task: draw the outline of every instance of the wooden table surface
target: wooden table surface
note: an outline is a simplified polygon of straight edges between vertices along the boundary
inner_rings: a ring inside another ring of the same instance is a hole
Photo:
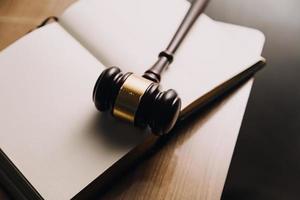
[[[190,121],[188,126],[179,128],[177,136],[155,154],[143,158],[135,168],[123,176],[121,180],[115,181],[112,188],[108,190],[103,194],[99,195],[99,199],[182,199],[219,199],[221,195],[222,189],[224,182],[234,144],[228,144],[228,148],[224,147],[225,151],[224,155],[230,156],[225,158],[226,162],[221,163],[220,170],[214,175],[209,171],[216,172],[214,166],[210,169],[203,163],[195,158],[199,155],[198,143],[196,139],[192,139],[195,135],[198,129],[205,121],[205,116],[211,115],[219,107],[218,106],[195,117],[195,119]],[[46,0],[42,1],[38,0],[0,0],[0,51],[35,27],[48,16],[58,15],[68,6],[75,0]],[[9,198],[3,190],[0,194],[0,199]],[[202,179],[196,178],[199,177],[208,177]],[[218,185],[216,188],[214,184]]]
[[[34,28],[43,20],[47,17],[51,15],[57,15],[63,11],[70,4],[76,0],[45,0],[41,1],[37,0],[0,0],[0,50],[6,47],[17,39],[21,37],[25,34],[30,30]]]
[[[213,0],[209,6],[207,12],[211,17],[224,21],[257,28],[261,30],[266,34],[267,40],[264,55],[268,60],[268,68],[258,75],[255,83],[237,145],[223,194],[223,199],[297,199],[298,187],[300,183],[299,172],[300,163],[298,154],[300,145],[299,134],[299,120],[300,112],[298,106],[300,97],[299,86],[300,43],[299,39],[300,31],[300,15],[298,10],[300,5],[298,0],[277,1],[267,0],[255,0],[251,1],[235,0],[226,1],[222,0]],[[193,178],[193,173],[197,172],[198,162],[192,160],[193,154],[197,149],[197,143],[190,139],[194,133],[193,129],[201,125],[203,115],[209,115],[213,110],[195,117],[190,123],[188,127],[183,127],[177,131],[185,133],[176,137],[157,154],[144,158],[141,163],[128,173],[100,198],[107,199],[147,199],[158,197],[157,199],[170,198],[176,196],[182,199],[207,199],[208,190],[201,189],[201,183]],[[0,0],[0,50],[4,48],[36,26],[49,15],[57,15],[76,0]],[[8,199],[7,195],[0,188],[0,199]],[[188,163],[181,167],[175,163]],[[190,145],[179,145],[187,141]],[[189,167],[189,174],[184,168]],[[281,98],[290,96],[293,98]]]

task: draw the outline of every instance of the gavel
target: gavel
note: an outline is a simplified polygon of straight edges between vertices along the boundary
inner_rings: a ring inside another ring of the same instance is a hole
[[[164,91],[160,91],[159,84],[162,72],[172,63],[176,51],[186,36],[196,20],[203,12],[208,4],[209,0],[194,0],[172,39],[166,49],[158,54],[158,59],[154,65],[141,76],[135,74],[131,72],[124,73],[117,67],[111,67],[104,70],[100,75],[95,85],[93,92],[93,100],[96,107],[100,112],[110,111],[114,117],[133,123],[135,126],[144,127],[150,127],[152,133],[160,136],[161,135],[169,133],[174,126],[179,116],[181,108],[181,100],[175,90],[171,89]]]

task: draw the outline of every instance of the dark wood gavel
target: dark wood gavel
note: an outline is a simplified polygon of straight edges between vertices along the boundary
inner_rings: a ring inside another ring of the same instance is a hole
[[[162,72],[172,63],[176,51],[199,16],[205,9],[209,1],[210,0],[195,0],[192,4],[172,39],[167,48],[159,54],[158,59],[154,65],[141,76],[136,75],[130,72],[123,74],[118,67],[111,67],[103,71],[99,77],[94,88],[93,95],[93,100],[97,109],[100,111],[105,111],[109,110],[115,117],[134,123],[134,125],[144,127],[149,126],[154,134],[161,135],[168,133],[173,127],[178,118],[181,108],[181,101],[175,90],[171,89],[163,92],[159,90],[159,84]]]
[[[169,44],[167,48],[159,54],[159,57],[156,63],[149,69],[144,73],[143,77],[144,77],[158,83],[158,81],[159,83],[161,78],[161,74],[168,66],[168,65],[172,63],[174,55],[176,51],[184,39],[196,20],[199,16],[205,9],[209,1],[207,0],[197,0],[192,3],[192,4],[176,32]]]

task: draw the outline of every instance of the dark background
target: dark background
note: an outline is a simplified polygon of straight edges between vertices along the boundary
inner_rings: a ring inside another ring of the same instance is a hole
[[[267,58],[267,67],[262,71],[257,74],[246,111],[245,115],[223,192],[222,199],[225,200],[257,199],[255,200],[300,199],[300,111],[299,107],[300,101],[300,0],[288,0],[284,1],[274,0],[252,0],[248,1],[236,0],[212,0],[206,13],[214,19],[227,22],[256,28],[262,31],[266,37],[266,41],[263,53],[263,56]]]

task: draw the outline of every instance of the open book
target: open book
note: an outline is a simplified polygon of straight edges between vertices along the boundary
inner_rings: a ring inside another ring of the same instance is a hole
[[[126,1],[110,0],[91,0],[75,2],[59,19],[59,23],[52,23],[28,34],[0,53],[0,89],[1,93],[0,108],[0,172],[1,180],[12,187],[15,195],[20,198],[69,199],[73,197],[81,197],[96,180],[101,180],[102,175],[113,165],[139,145],[145,143],[151,136],[148,130],[142,130],[112,118],[109,114],[99,114],[92,101],[92,91],[98,76],[105,67],[118,66],[124,71],[131,71],[141,75],[156,60],[157,54],[165,48],[190,5],[187,0],[130,0]],[[197,21],[178,51],[172,64],[163,74],[161,84],[164,89],[174,88],[182,99],[182,119],[242,81],[246,80],[260,68],[263,61],[261,54],[264,42],[264,35],[256,30],[215,21],[203,14]],[[232,142],[236,139],[252,83],[252,80],[236,92],[228,104],[223,105],[218,112],[208,117],[207,122],[214,122],[208,126],[212,139],[217,132],[215,124],[232,136]],[[234,144],[230,153],[225,158],[229,166]],[[234,124],[227,124],[221,118],[233,119]]]

